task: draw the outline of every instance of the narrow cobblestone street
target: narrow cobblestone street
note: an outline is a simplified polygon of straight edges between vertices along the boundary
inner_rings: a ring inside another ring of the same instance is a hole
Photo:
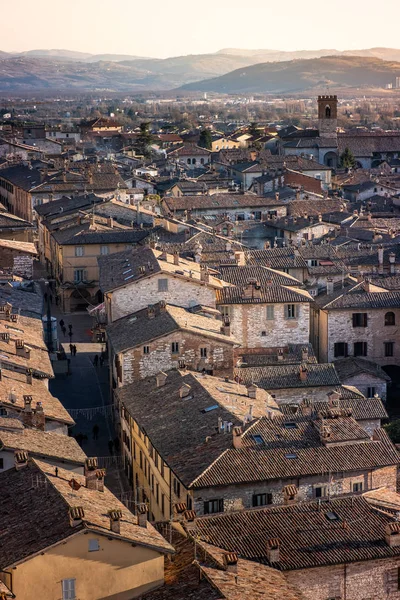
[[[103,366],[94,366],[95,355],[99,357],[104,348],[103,344],[91,342],[91,333],[92,319],[88,314],[82,313],[63,315],[57,306],[51,305],[52,316],[57,318],[59,339],[69,359],[69,374],[55,377],[50,383],[50,390],[63,404],[68,409],[91,409],[90,414],[72,415],[77,425],[70,431],[71,435],[82,438],[82,448],[88,456],[97,456],[99,460],[99,466],[106,468],[106,484],[119,498],[123,499],[129,495],[129,487],[124,473],[121,468],[120,449],[114,445],[112,455],[109,446],[110,440],[115,440],[116,434],[110,408],[111,401],[109,391],[108,363],[106,360]],[[71,341],[77,348],[76,356],[71,356],[70,347],[70,340],[68,333],[70,323],[72,327],[72,336]],[[61,318],[64,322],[67,329],[67,335],[63,336],[59,323]],[[97,436],[93,429],[96,425],[98,429]]]

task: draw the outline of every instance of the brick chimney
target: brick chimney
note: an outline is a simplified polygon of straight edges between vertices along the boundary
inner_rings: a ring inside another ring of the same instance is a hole
[[[32,369],[27,369],[26,372],[26,380],[27,384],[32,385],[33,383],[33,373]]]
[[[284,504],[286,504],[286,505],[295,503],[297,499],[298,489],[295,485],[285,485],[283,489]]]
[[[108,217],[107,220],[107,226],[111,228],[113,228],[113,217]]]
[[[319,431],[320,435],[321,442],[325,444],[329,442],[331,437],[331,429],[330,427],[326,425],[322,425]]]
[[[307,380],[307,373],[308,375],[307,367],[301,364],[299,372],[300,380],[304,382],[305,381]]]
[[[304,398],[301,403],[302,413],[305,416],[311,416],[313,411],[313,405],[312,400],[311,400],[308,398]]]
[[[71,527],[76,527],[82,524],[83,519],[85,515],[84,516],[84,511],[83,507],[79,506],[75,506],[77,507],[70,507],[69,509],[69,513],[70,523]]]
[[[1,334],[0,332],[0,339],[8,344],[10,340],[10,334],[6,332],[2,332]]]
[[[110,529],[113,533],[120,534],[120,524],[122,517],[122,511],[120,510],[110,510],[108,513],[110,520]]]
[[[45,429],[45,414],[43,409],[42,402],[40,402],[40,401],[36,403],[36,407],[33,413],[32,423],[34,427],[42,431],[46,430]]]
[[[148,305],[147,310],[147,318],[149,319],[153,319],[156,317],[156,313],[154,305]]]
[[[191,386],[185,383],[180,387],[179,392],[179,397],[181,398],[185,398],[189,396],[191,391]]]
[[[137,509],[137,513],[138,525],[141,527],[146,528],[147,526],[147,505],[144,503],[140,504],[138,504]]]
[[[21,356],[29,359],[31,350],[29,347],[27,347],[22,339],[16,339],[15,342],[16,354],[17,356]]]
[[[230,336],[231,332],[230,323],[230,321],[228,317],[224,317],[223,320],[223,324],[220,329],[220,331],[223,335]]]
[[[245,266],[246,264],[245,255],[244,251],[236,251],[235,254],[235,259],[238,266]]]
[[[174,252],[173,257],[174,265],[179,266],[179,254],[178,252]]]
[[[233,427],[233,444],[234,448],[238,449],[242,447],[242,429],[240,426],[237,426]]]
[[[301,355],[302,361],[307,362],[309,358],[309,355],[308,348],[309,347],[305,346],[303,348],[302,346]]]
[[[339,403],[341,396],[339,392],[335,391],[332,391],[328,393],[328,404],[330,408],[335,408],[339,407]]]
[[[97,489],[96,472],[98,468],[98,462],[96,457],[86,458],[84,468],[85,484],[86,488],[91,489]]]
[[[200,267],[200,281],[205,283],[209,283],[209,272],[207,267],[202,265]]]
[[[392,547],[400,546],[400,522],[394,522],[386,525],[385,530],[385,540],[388,545]]]
[[[228,553],[224,553],[223,558],[224,567],[227,572],[233,573],[237,573],[238,567],[238,554],[231,552],[226,552]]]
[[[252,383],[247,389],[247,393],[249,398],[253,399],[257,399],[258,387],[256,384]]]
[[[266,545],[267,558],[270,563],[278,563],[280,560],[280,549],[279,551],[280,545],[279,541],[276,537],[271,539],[267,540]]]
[[[158,388],[163,387],[166,383],[168,375],[164,372],[159,372],[156,376],[156,387]]]
[[[27,467],[29,455],[28,457],[28,452],[24,451],[16,450],[14,453],[14,460],[15,468],[16,470],[20,470],[25,467]]]
[[[27,427],[32,427],[33,425],[33,421],[32,400],[32,396],[30,395],[25,395],[23,396],[24,404],[24,409],[22,414],[22,418],[23,424]]]

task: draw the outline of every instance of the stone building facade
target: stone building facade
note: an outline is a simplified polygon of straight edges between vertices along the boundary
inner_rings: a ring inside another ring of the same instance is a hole
[[[286,289],[282,286],[265,286],[261,289],[257,282],[250,282],[244,289],[236,288],[226,288],[217,292],[217,305],[222,314],[230,321],[232,334],[244,349],[249,348],[266,348],[284,346],[289,343],[304,344],[309,343],[310,309],[311,298],[307,292]]]
[[[161,371],[168,371],[172,369],[185,368],[195,371],[232,377],[233,365],[233,348],[236,342],[230,335],[230,329],[219,319],[214,318],[214,313],[219,314],[217,310],[206,309],[208,316],[190,311],[180,307],[167,305],[162,302],[119,320],[108,326],[107,331],[112,370],[112,379],[117,388],[148,377],[154,376]]]

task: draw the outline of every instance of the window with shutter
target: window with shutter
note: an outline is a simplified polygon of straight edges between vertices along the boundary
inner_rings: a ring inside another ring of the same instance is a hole
[[[298,307],[294,304],[289,304],[285,305],[285,318],[288,319],[296,319],[298,315]]]
[[[63,600],[76,600],[75,585],[76,580],[74,579],[66,579],[62,580],[62,596]]]
[[[367,356],[367,350],[368,350],[367,346],[367,342],[355,342],[354,345],[354,356],[357,357],[363,357]]]
[[[274,320],[274,306],[272,303],[271,305],[267,305],[266,310],[266,319],[269,320]]]
[[[352,316],[353,327],[367,327],[368,321],[368,317],[367,313],[353,313]]]

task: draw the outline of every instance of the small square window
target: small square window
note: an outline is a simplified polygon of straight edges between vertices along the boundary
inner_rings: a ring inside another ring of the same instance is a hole
[[[363,486],[362,482],[355,482],[357,483],[353,483],[353,493],[359,493],[363,491]]]
[[[352,315],[352,319],[353,327],[367,327],[368,323],[368,317],[367,313],[353,313]]]
[[[171,344],[171,348],[172,354],[178,354],[179,352],[179,342],[172,342]]]
[[[200,347],[200,354],[201,358],[207,358],[207,349],[206,347],[202,347],[201,349]]]
[[[99,551],[100,549],[100,547],[98,539],[89,539],[88,544],[88,548],[89,552]]]
[[[143,354],[147,354],[146,355],[150,353],[150,346],[144,346],[143,349]]]
[[[79,257],[84,256],[84,247],[82,246],[76,246],[75,249],[75,256]]]
[[[108,255],[109,253],[109,247],[105,245],[101,245],[103,246],[100,246],[100,251],[101,255]]]

